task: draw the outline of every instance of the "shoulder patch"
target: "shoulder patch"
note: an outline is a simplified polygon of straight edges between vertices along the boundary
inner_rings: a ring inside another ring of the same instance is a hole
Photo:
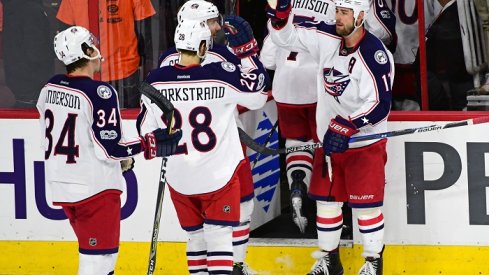
[[[224,70],[230,72],[234,72],[236,70],[236,66],[232,63],[228,62],[222,62],[221,65]]]
[[[99,85],[101,86],[97,87],[97,92],[98,96],[102,98],[103,99],[109,99],[112,95],[112,89],[111,91],[110,87],[103,85]]]
[[[389,61],[388,60],[386,53],[382,50],[377,50],[374,55],[376,61],[380,64],[385,64]]]

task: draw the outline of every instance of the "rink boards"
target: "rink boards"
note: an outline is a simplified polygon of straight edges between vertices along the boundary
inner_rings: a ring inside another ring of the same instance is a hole
[[[386,243],[384,274],[489,274],[488,256],[489,230],[488,202],[486,191],[489,184],[489,171],[486,159],[489,152],[489,124],[477,125],[389,138],[388,153],[386,196],[384,207]],[[0,189],[0,274],[72,274],[77,264],[77,250],[74,236],[59,209],[49,205],[49,190],[44,189],[42,152],[40,148],[40,134],[35,116],[15,117],[10,116],[0,120]],[[123,197],[121,236],[122,243],[116,274],[144,274],[147,263],[157,183],[159,164],[157,160],[149,162],[137,157],[134,174],[126,177],[127,191]],[[281,243],[252,239],[247,261],[261,274],[305,274],[313,262],[309,255],[314,249],[314,242],[308,241],[299,245],[285,241]],[[185,274],[185,234],[179,227],[172,204],[166,195],[159,240],[158,269],[162,268],[161,274]],[[258,161],[264,168],[258,174],[259,199],[255,201],[255,227],[278,214],[278,186],[263,184],[260,180],[273,177],[277,172],[270,163],[274,160],[265,158]],[[439,124],[484,115],[484,113],[406,113],[392,113],[389,123],[389,130],[393,130]],[[342,260],[347,274],[355,274],[361,264],[358,232],[355,227],[354,248],[342,248]],[[124,125],[124,133],[134,133],[134,117],[129,116]],[[264,119],[256,119],[255,124],[257,129],[271,127],[264,126]]]

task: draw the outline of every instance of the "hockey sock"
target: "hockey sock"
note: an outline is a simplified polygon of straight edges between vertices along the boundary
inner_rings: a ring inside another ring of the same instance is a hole
[[[317,216],[316,220],[318,236],[318,244],[321,249],[327,251],[332,251],[338,248],[340,240],[343,223],[342,209],[341,208],[343,203],[339,202],[333,202],[317,201]]]
[[[311,177],[313,162],[313,152],[309,151],[300,151],[296,152],[290,153],[286,155],[286,166],[287,176],[289,188],[293,181],[292,175],[291,175],[293,171],[299,169],[305,173],[304,181],[308,190],[309,186]],[[291,139],[287,139],[285,145],[287,147],[299,146],[308,143],[313,141],[311,140],[307,141],[303,141]]]
[[[381,257],[381,253],[383,249],[384,243],[384,218],[380,208],[368,208],[366,209],[356,209],[358,216],[358,221],[359,229],[364,247],[364,250],[362,254],[363,257],[372,257],[377,258]]]
[[[188,269],[191,274],[200,274],[202,275],[207,274],[207,254],[206,245],[204,237],[204,230],[205,229],[201,228],[195,231],[187,231],[188,236],[187,249],[187,257]]]
[[[247,247],[248,246],[250,227],[251,216],[253,209],[253,200],[248,200],[250,201],[241,202],[240,207],[240,225],[233,227],[233,259],[235,263],[239,263],[245,261]]]
[[[205,239],[207,247],[207,258],[208,274],[231,274],[233,267],[233,265],[232,226],[227,226],[204,224],[204,231]]]
[[[116,262],[118,253],[111,254],[97,255],[89,255],[79,253],[79,262],[78,275],[82,275],[105,274],[113,274],[114,272]]]

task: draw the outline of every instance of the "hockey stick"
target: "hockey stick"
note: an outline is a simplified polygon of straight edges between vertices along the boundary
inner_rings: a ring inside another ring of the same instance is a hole
[[[355,137],[350,137],[349,143],[352,143],[371,140],[411,134],[428,132],[464,126],[480,124],[489,122],[489,116],[485,116],[456,122],[449,123],[442,125],[433,125],[386,132]],[[238,128],[241,141],[254,151],[267,155],[272,155],[289,153],[298,151],[311,150],[322,147],[322,142],[314,143],[277,149],[273,149],[265,147],[259,144],[243,131]]]
[[[159,229],[161,216],[162,207],[166,182],[165,176],[166,172],[166,165],[169,158],[163,157],[161,166],[159,184],[158,189],[156,206],[153,226],[149,260],[148,264],[147,275],[151,275],[154,274],[156,263],[157,249]]]
[[[147,275],[151,275],[154,273],[156,265],[157,247],[160,222],[163,201],[166,182],[165,173],[166,175],[166,166],[168,159],[167,157],[163,157],[161,166],[157,198],[155,213],[154,217],[149,259],[147,273]],[[145,82],[142,82],[139,87],[139,91],[146,96],[161,109],[164,118],[168,124],[168,133],[171,135],[174,121],[173,115],[174,113],[174,107],[172,103],[151,85]]]
[[[170,135],[174,125],[174,107],[172,103],[155,88],[151,85],[143,81],[140,84],[138,88],[140,92],[151,100],[151,102],[156,104],[160,109],[163,113],[164,121],[169,124],[167,126],[168,132]]]

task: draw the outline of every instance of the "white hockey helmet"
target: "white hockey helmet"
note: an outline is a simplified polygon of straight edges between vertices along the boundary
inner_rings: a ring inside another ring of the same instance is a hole
[[[62,62],[66,65],[71,64],[79,60],[84,58],[89,60],[93,60],[101,57],[100,52],[96,46],[96,39],[88,30],[83,27],[77,26],[72,26],[61,32],[57,34],[54,38],[54,50],[57,57]],[[82,47],[83,44],[93,49],[98,55],[91,57],[85,54]]]
[[[354,24],[356,24],[357,19],[361,11],[365,12],[364,13],[363,19],[364,19],[362,23],[364,22],[369,11],[370,7],[370,0],[334,0],[336,7],[340,7],[345,8],[352,9],[354,14]]]
[[[206,49],[208,50],[212,48],[212,35],[210,29],[205,21],[185,20],[178,25],[175,32],[174,40],[176,49],[192,51],[193,52],[197,52],[198,56],[202,58],[205,56],[199,56],[199,48],[202,41],[205,41]]]
[[[178,23],[180,23],[185,20],[191,20],[206,21],[213,18],[221,18],[219,12],[218,8],[212,3],[202,0],[189,0],[181,6],[179,10],[177,15]]]

